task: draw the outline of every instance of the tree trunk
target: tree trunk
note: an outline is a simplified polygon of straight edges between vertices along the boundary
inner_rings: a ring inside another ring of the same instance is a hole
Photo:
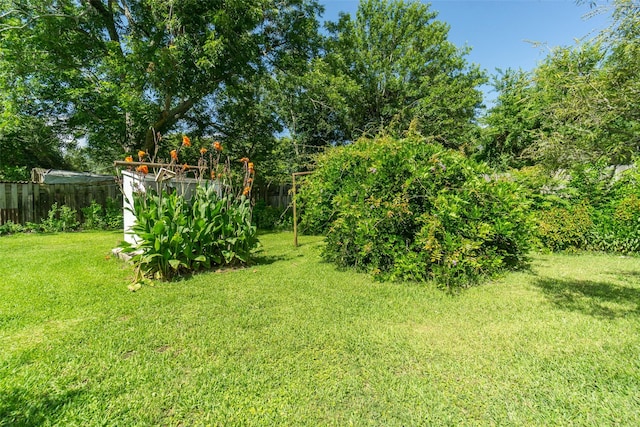
[[[192,108],[195,103],[194,99],[189,99],[182,102],[177,106],[169,111],[165,110],[161,113],[159,119],[148,128],[145,135],[144,148],[151,153],[155,151],[156,133],[162,134],[168,130],[188,112]]]

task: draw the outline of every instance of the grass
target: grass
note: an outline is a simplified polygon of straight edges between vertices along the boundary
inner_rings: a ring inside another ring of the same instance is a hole
[[[640,259],[600,255],[552,255],[535,257],[531,272],[516,273],[453,297],[426,285],[375,283],[367,275],[338,271],[318,258],[322,240],[303,236],[299,249],[293,249],[291,233],[262,235],[264,247],[258,265],[243,270],[204,274],[174,283],[160,283],[131,294],[126,287],[131,270],[107,254],[122,236],[117,233],[91,233],[7,236],[0,239],[0,426],[29,425],[506,425],[640,425]]]

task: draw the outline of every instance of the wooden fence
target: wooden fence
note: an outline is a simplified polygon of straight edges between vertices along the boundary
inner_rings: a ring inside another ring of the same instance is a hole
[[[290,206],[292,201],[291,186],[290,184],[282,184],[284,185],[266,186],[261,186],[257,188],[254,187],[253,192],[256,201],[264,201],[267,206],[278,207],[276,208],[284,209]]]
[[[78,212],[78,220],[82,221],[82,208],[89,206],[93,201],[105,207],[108,198],[116,200],[122,205],[122,195],[119,186],[115,183],[71,184],[44,184],[32,182],[0,182],[0,225],[4,224],[9,221],[19,224],[26,224],[27,222],[38,223],[47,218],[48,213],[54,203],[57,203],[59,207],[64,205]],[[291,184],[255,187],[254,194],[256,201],[264,201],[266,205],[284,209],[290,206],[292,201]]]
[[[77,211],[79,220],[83,220],[81,209],[90,205],[92,201],[105,206],[108,198],[118,200],[121,205],[122,197],[120,189],[117,183],[65,184],[42,184],[31,182],[0,182],[0,225],[10,221],[21,224],[29,222],[37,223],[46,218],[49,211],[55,202],[59,207],[64,205]]]

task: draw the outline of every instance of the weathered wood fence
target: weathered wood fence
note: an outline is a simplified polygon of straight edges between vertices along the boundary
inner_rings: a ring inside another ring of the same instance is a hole
[[[43,184],[31,182],[0,182],[0,225],[10,221],[21,224],[29,222],[37,223],[46,218],[49,211],[55,202],[59,207],[64,205],[78,212],[78,219],[82,221],[82,214],[81,209],[90,205],[92,201],[105,206],[108,199],[118,200],[121,205],[122,197],[120,189],[116,182],[111,183],[71,184]]]
[[[257,188],[254,187],[253,192],[256,201],[264,201],[266,205],[283,209],[287,208],[292,203],[291,184],[281,184],[283,185],[267,186],[261,186]]]
[[[46,218],[49,211],[55,202],[59,207],[64,205],[77,211],[79,220],[82,220],[82,208],[89,206],[93,200],[104,207],[108,199],[116,200],[122,205],[122,193],[116,182],[112,183],[103,183],[45,184],[30,182],[0,182],[0,225],[4,224],[9,221],[19,224],[24,224],[28,222],[37,223]],[[263,200],[267,205],[284,209],[292,203],[291,185],[262,186],[254,189],[254,194],[256,201]]]

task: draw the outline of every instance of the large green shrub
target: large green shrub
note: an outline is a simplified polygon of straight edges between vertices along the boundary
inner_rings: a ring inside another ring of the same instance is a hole
[[[535,217],[537,226],[538,241],[543,247],[552,251],[574,250],[588,247],[590,233],[594,225],[592,217],[593,208],[586,203],[576,205],[571,205],[568,207],[553,207],[539,211]]]
[[[591,234],[590,249],[610,252],[631,253],[640,253],[640,174],[639,161],[634,166],[615,177],[607,188],[603,196],[603,202],[599,208],[594,214],[594,228]]]
[[[379,278],[422,281],[432,279],[449,288],[464,287],[506,268],[523,266],[528,248],[527,202],[518,185],[507,179],[492,175],[486,166],[473,161],[463,155],[420,137],[412,137],[399,140],[383,137],[373,140],[361,140],[351,145],[330,150],[319,159],[318,168],[301,187],[302,227],[311,232],[321,232],[327,235],[324,257],[342,267],[353,267],[372,272]]]
[[[133,245],[124,244],[125,251],[134,254],[133,261],[141,275],[154,278],[169,279],[174,276],[211,268],[215,266],[236,265],[248,262],[251,253],[257,246],[256,228],[251,223],[251,211],[250,200],[243,196],[239,198],[230,196],[218,197],[215,185],[203,185],[198,187],[192,200],[188,201],[177,192],[157,194],[150,190],[145,193],[134,193],[134,211],[136,220],[131,232],[137,236],[137,243]]]
[[[640,175],[638,164],[622,172],[616,173],[614,168],[601,163],[578,165],[571,170],[564,173],[562,179],[549,177],[543,170],[530,168],[511,172],[513,178],[529,188],[532,195],[532,216],[536,225],[534,239],[541,249],[553,251],[568,250],[590,250],[625,253],[640,253]]]

